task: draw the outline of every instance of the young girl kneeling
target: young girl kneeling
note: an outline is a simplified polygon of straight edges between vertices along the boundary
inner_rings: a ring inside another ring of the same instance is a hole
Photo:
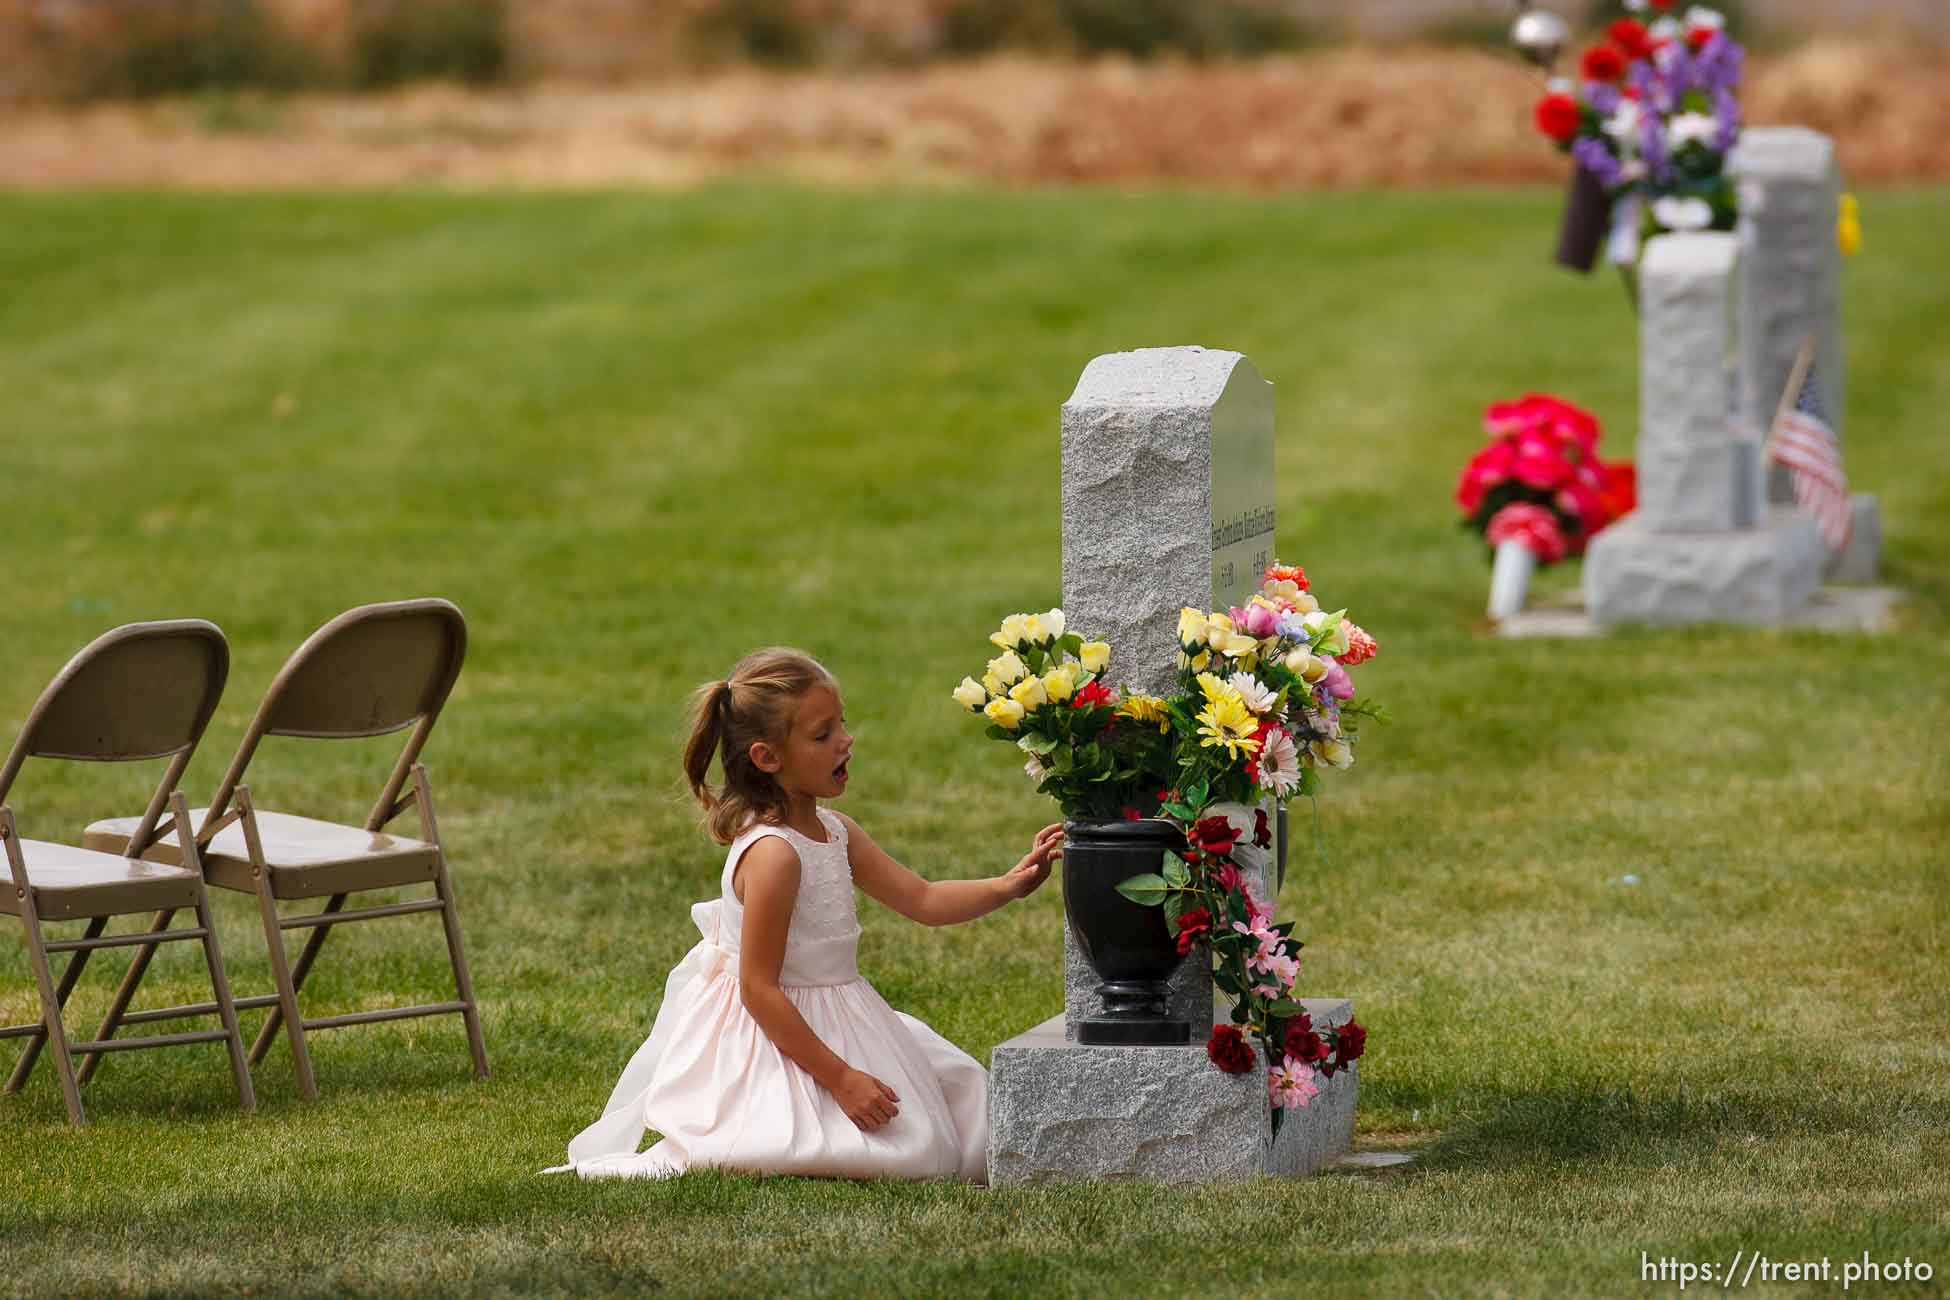
[[[818,805],[845,792],[852,746],[836,681],[819,663],[796,650],[769,649],[746,656],[725,680],[699,687],[683,765],[716,842],[729,844],[719,897],[691,908],[702,939],[671,973],[652,1032],[628,1064],[600,1118],[571,1141],[569,1166],[585,1177],[661,1177],[696,1166],[799,1175],[985,1179],[988,1126],[985,1072],[978,1063],[914,1017],[894,1011],[858,972],[854,886],[908,918],[931,926],[970,921],[1038,888],[1061,853],[1061,823],[1044,827],[1015,868],[988,880],[928,882],[891,858],[849,817]],[[723,766],[723,788],[715,793],[705,781],[714,754]],[[662,1136],[647,1152],[636,1150],[647,1127]]]

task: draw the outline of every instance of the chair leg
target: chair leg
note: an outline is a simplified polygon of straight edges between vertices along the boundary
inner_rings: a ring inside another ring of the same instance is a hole
[[[139,947],[115,995],[110,1008],[95,1036],[95,1040],[104,1041],[112,1038],[117,1031],[135,991],[159,945],[153,941]],[[77,1079],[83,1086],[90,1082],[105,1054],[99,1051],[85,1055]],[[162,932],[171,924],[177,908],[160,910],[151,921],[149,928],[151,932]]]
[[[54,1062],[71,1123],[77,1127],[85,1124],[85,1115],[62,1020],[62,999],[56,992],[40,930],[40,924],[30,889],[22,899],[22,918],[26,929],[30,960],[40,993],[46,1037],[53,1049]],[[70,971],[78,966],[79,962],[70,962]],[[88,950],[78,950],[76,956],[84,955]]]
[[[41,1031],[31,1036],[7,1082],[5,1091],[16,1094],[24,1085],[48,1036],[44,1024]],[[57,1015],[65,1006],[91,953],[90,949],[81,949],[73,952],[65,965],[56,989]],[[99,937],[107,926],[108,917],[91,918],[83,938],[91,940]]]
[[[313,928],[291,972],[294,994],[301,990],[320,948],[332,926],[322,925]],[[250,1064],[255,1067],[261,1064],[284,1018],[282,1005],[276,1005],[271,1008],[251,1047],[249,1056]],[[336,913],[341,910],[350,895],[340,894],[330,897],[320,914]]]
[[[256,1109],[254,1087],[244,1051],[232,996],[223,964],[205,887],[198,882],[196,910],[199,925],[205,932],[202,944],[222,1027],[227,1035],[227,1045],[242,1109],[248,1112]]]
[[[257,872],[256,891],[281,1012],[291,1047],[301,1095],[306,1101],[317,1100],[317,1090],[296,999],[296,991],[288,965],[278,913],[270,889],[270,881],[265,873]]]
[[[416,796],[427,839],[435,845],[436,891],[443,904],[441,915],[459,1000],[464,1004],[463,1017],[476,1077],[484,1079],[490,1076],[476,1000],[464,952],[455,896],[439,835],[431,793],[424,766],[416,764],[413,770]]]

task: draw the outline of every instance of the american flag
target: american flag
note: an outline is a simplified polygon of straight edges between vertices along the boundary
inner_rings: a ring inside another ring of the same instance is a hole
[[[1797,504],[1814,516],[1831,551],[1846,547],[1852,526],[1848,488],[1834,432],[1827,419],[1821,390],[1813,364],[1804,364],[1799,390],[1791,407],[1784,407],[1777,416],[1769,441],[1771,460],[1788,468]]]

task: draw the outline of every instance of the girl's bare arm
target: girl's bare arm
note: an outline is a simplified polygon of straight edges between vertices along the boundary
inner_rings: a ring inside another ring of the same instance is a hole
[[[1035,890],[1047,879],[1054,861],[1061,857],[1062,823],[1049,824],[1036,834],[1029,852],[1002,876],[976,880],[928,881],[889,856],[853,819],[838,813],[848,828],[848,855],[855,883],[871,897],[912,920],[932,926],[953,924],[975,919]]]

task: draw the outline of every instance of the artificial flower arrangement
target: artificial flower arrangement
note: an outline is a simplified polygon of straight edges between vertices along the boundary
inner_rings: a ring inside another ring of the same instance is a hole
[[[1315,1030],[1296,994],[1301,946],[1288,923],[1273,924],[1270,903],[1255,896],[1234,855],[1243,840],[1266,850],[1273,835],[1261,801],[1317,795],[1321,770],[1351,766],[1359,721],[1380,716],[1375,704],[1357,698],[1350,670],[1376,655],[1376,641],[1339,611],[1323,611],[1300,567],[1273,564],[1247,605],[1219,613],[1186,608],[1180,614],[1177,687],[1166,697],[1123,691],[1105,681],[1111,646],[1068,632],[1063,611],[1011,616],[990,639],[1002,654],[988,662],[981,680],[966,676],[952,694],[958,704],[989,719],[986,734],[1026,753],[1025,772],[1072,817],[1162,817],[1181,827],[1187,847],[1158,873],[1133,876],[1116,887],[1131,902],[1160,907],[1182,955],[1207,944],[1217,986],[1233,999],[1231,1023],[1215,1026],[1206,1051],[1219,1069],[1242,1074],[1256,1065],[1249,1035],[1266,1054],[1274,1116],[1317,1095],[1316,1076],[1328,1077],[1363,1054],[1366,1034],[1357,1023]]]
[[[1724,171],[1726,158],[1738,137],[1741,117],[1738,95],[1745,51],[1726,33],[1724,16],[1698,4],[1674,17],[1675,0],[1627,0],[1631,9],[1661,11],[1649,24],[1628,16],[1610,24],[1606,39],[1583,52],[1577,81],[1557,80],[1534,108],[1535,127],[1571,156],[1603,188],[1612,204],[1614,232],[1623,233],[1627,256],[1614,244],[1614,260],[1633,261],[1643,239],[1664,231],[1733,230],[1737,216],[1736,190]]]
[[[1455,496],[1467,529],[1484,536],[1492,546],[1510,537],[1522,540],[1545,565],[1582,553],[1592,536],[1634,507],[1635,471],[1630,461],[1604,462],[1598,454],[1602,426],[1592,413],[1553,395],[1531,393],[1515,401],[1493,403],[1484,410],[1483,425],[1490,441],[1469,460],[1460,477]]]

